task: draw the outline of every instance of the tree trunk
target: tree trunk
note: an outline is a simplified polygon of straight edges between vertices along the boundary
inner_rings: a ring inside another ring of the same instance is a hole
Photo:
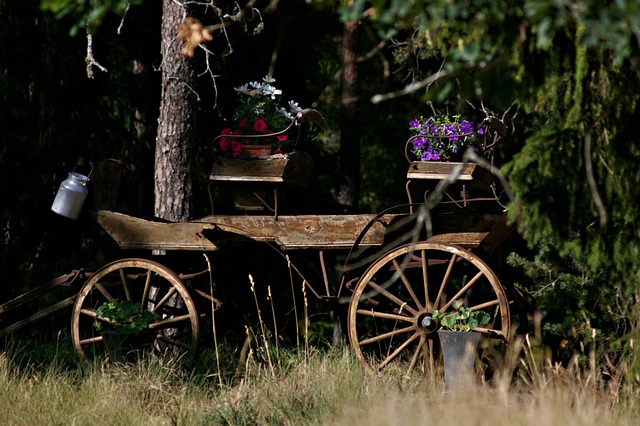
[[[184,9],[171,0],[163,0],[162,41],[163,64],[162,69],[162,92],[155,153],[155,164],[154,213],[157,217],[174,221],[184,221],[189,219],[191,213],[192,191],[192,157],[195,134],[195,106],[196,96],[193,91],[196,83],[195,73],[188,59],[180,54],[181,45],[176,42],[176,29],[183,18]]]
[[[356,85],[357,77],[357,65],[353,47],[355,40],[357,22],[349,21],[344,24],[343,34],[342,53],[343,66],[342,77],[340,131],[340,165],[342,173],[342,178],[338,192],[338,202],[346,206],[357,207],[359,196],[360,164],[360,150],[357,123]]]

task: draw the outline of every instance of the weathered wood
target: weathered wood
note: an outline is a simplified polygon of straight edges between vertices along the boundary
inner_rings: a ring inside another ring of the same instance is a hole
[[[492,244],[495,243],[495,234],[496,230],[504,229],[506,220],[505,214],[494,214],[485,213],[481,214],[451,214],[436,216],[433,219],[433,223],[434,235],[426,241],[452,244],[467,248],[475,248],[481,245],[485,245],[488,239],[492,239]]]
[[[451,162],[441,162],[419,161],[410,162],[410,165],[407,174],[407,179],[440,180],[445,179],[450,175],[454,168],[463,163]],[[491,172],[474,163],[467,163],[463,168],[457,180],[462,181],[467,181],[478,180],[487,184],[492,182],[493,177]]]
[[[225,216],[221,215],[209,216],[189,222],[179,222],[171,223],[150,221],[110,211],[98,211],[97,221],[122,249],[144,249],[213,251],[220,250],[226,244],[253,240],[253,241],[274,243],[284,250],[293,249],[331,249],[350,248],[363,230],[375,216],[370,214],[348,215],[315,215],[281,216],[277,218],[270,216]],[[433,217],[434,241],[446,242],[468,247],[477,247],[493,228],[505,222],[504,214],[468,214],[466,215],[445,215]],[[386,232],[390,226],[405,214],[389,215],[380,217],[368,231],[360,243],[361,247],[384,245]]]
[[[149,221],[118,213],[100,210],[97,214],[97,221],[108,234],[124,249],[147,249],[212,251],[219,250],[221,245],[248,239],[260,242],[273,242],[283,249],[306,248],[350,248],[362,230],[375,215],[324,215],[279,216],[277,219],[271,216],[209,216],[195,221],[170,223]],[[385,231],[383,222],[376,222],[361,242],[361,246],[382,245]],[[389,221],[392,217],[383,217],[380,221]]]
[[[75,301],[77,295],[74,295],[63,300],[37,312],[22,319],[4,328],[0,329],[0,337],[8,335],[20,329],[37,321],[45,318],[57,312],[70,307]]]
[[[215,160],[209,179],[213,182],[251,182],[288,183],[301,185],[305,184],[308,177],[313,167],[313,161],[308,153],[301,151],[290,154],[287,158],[282,158],[275,156],[264,158],[240,159],[242,158],[228,158],[222,157]]]
[[[60,287],[67,287],[79,277],[84,279],[93,273],[85,273],[84,270],[75,270],[67,274],[65,274],[38,287],[30,290],[0,305],[0,314],[2,314],[41,297]]]

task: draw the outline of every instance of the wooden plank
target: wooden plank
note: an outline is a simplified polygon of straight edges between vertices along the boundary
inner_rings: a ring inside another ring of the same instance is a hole
[[[98,211],[97,221],[122,249],[179,250],[212,251],[220,250],[224,245],[252,241],[274,243],[284,250],[291,249],[332,249],[351,248],[362,231],[376,215],[369,214],[347,215],[315,215],[281,216],[277,218],[270,216],[209,216],[189,222],[171,223],[150,221],[110,211]],[[504,224],[505,216],[501,214],[455,214],[433,216],[434,241],[464,245],[466,247],[477,247],[489,233],[493,229]],[[361,243],[361,247],[383,246],[386,232],[398,218],[405,217],[405,213],[380,217],[368,231]]]
[[[452,244],[467,248],[475,248],[479,246],[488,233],[489,232],[459,232],[457,233],[444,233],[435,235],[427,240],[428,242]]]
[[[449,176],[456,166],[462,165],[464,163],[450,162],[413,161],[410,164],[407,174],[407,179],[440,180],[444,179]],[[457,180],[462,181],[467,181],[478,180],[488,184],[492,182],[493,177],[491,172],[481,167],[474,163],[466,163],[463,167],[461,172]]]
[[[305,183],[313,167],[313,161],[308,153],[301,151],[290,154],[286,157],[282,156],[274,156],[263,158],[228,158],[222,157],[217,159],[213,165],[209,180],[215,182],[257,182],[280,183],[285,182],[299,184]]]
[[[77,294],[76,294],[37,312],[4,328],[0,329],[0,337],[3,337],[37,321],[45,318],[57,312],[70,307],[74,304]]]
[[[436,216],[433,219],[434,236],[427,241],[453,244],[468,248],[475,248],[480,246],[489,244],[494,247],[501,242],[500,238],[506,238],[507,234],[501,232],[506,226],[506,215],[498,213],[485,213],[481,214],[452,214]]]
[[[149,221],[110,211],[98,211],[97,220],[101,227],[124,249],[179,250],[212,251],[219,250],[221,245],[249,239],[261,242],[273,242],[283,249],[306,248],[350,248],[362,230],[375,215],[318,215],[280,216],[276,219],[272,216],[210,216],[190,222],[170,223]],[[369,231],[362,242],[363,246],[382,245],[385,229],[383,223],[377,222]]]
[[[220,158],[213,164],[211,173],[209,177],[210,181],[248,182],[284,182],[283,175],[288,159],[268,159],[264,158],[246,159],[234,159]]]

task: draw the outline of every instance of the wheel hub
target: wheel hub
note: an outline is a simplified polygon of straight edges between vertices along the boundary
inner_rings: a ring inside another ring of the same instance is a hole
[[[423,333],[428,334],[434,333],[438,329],[439,325],[437,321],[432,318],[432,313],[423,313],[418,316],[417,323],[418,327]]]

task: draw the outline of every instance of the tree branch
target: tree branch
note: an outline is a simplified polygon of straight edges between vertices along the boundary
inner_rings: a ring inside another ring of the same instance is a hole
[[[86,27],[87,41],[87,54],[85,59],[87,75],[89,79],[94,79],[93,68],[95,66],[103,72],[108,72],[107,69],[100,64],[96,61],[93,55],[92,45],[93,39],[88,27]]]
[[[376,104],[388,100],[403,96],[417,91],[425,87],[430,85],[439,79],[450,75],[449,71],[444,71],[441,69],[435,73],[424,79],[407,85],[400,90],[383,94],[377,94],[371,97],[371,103]]]
[[[608,220],[608,216],[603,202],[598,190],[596,181],[593,172],[593,167],[591,155],[591,132],[586,132],[584,139],[584,156],[585,170],[590,191],[599,216],[600,227],[606,227]]]

